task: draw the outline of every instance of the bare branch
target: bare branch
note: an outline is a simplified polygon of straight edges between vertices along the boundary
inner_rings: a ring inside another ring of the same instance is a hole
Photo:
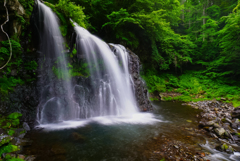
[[[9,20],[8,10],[6,6],[6,0],[4,0],[4,6],[6,10],[7,19],[6,20],[1,26],[1,29],[3,33],[7,36],[9,42],[10,48],[10,56],[6,64],[0,68],[1,69],[2,69],[7,66],[7,65],[10,61],[12,56],[12,47],[9,36],[8,35],[4,30],[3,27]]]

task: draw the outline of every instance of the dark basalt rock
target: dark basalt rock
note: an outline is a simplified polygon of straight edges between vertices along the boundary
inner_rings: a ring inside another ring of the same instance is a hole
[[[133,80],[134,84],[134,89],[137,102],[139,107],[141,111],[145,112],[146,111],[152,111],[153,109],[151,104],[148,98],[148,91],[147,91],[145,82],[142,79],[140,75],[141,65],[141,63],[139,57],[134,53],[128,49],[127,48],[127,52],[128,52],[130,57],[129,64],[129,70]]]
[[[0,101],[0,114],[5,115],[15,112],[18,112],[22,114],[22,121],[27,122],[28,122],[31,127],[33,127],[33,123],[36,117],[36,108],[38,104],[39,100],[37,99],[39,99],[37,91],[36,84],[34,83],[31,84],[17,85],[14,90],[9,94],[8,98],[2,101]]]

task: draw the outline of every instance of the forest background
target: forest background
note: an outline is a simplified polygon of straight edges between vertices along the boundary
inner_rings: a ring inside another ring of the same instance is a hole
[[[175,100],[188,102],[191,101],[208,100],[215,99],[233,103],[235,107],[240,106],[240,40],[240,13],[239,9],[240,3],[236,0],[132,0],[46,0],[45,4],[51,7],[57,14],[61,22],[61,29],[63,36],[67,35],[69,23],[68,19],[70,18],[77,23],[105,41],[118,44],[122,44],[134,52],[139,56],[143,66],[142,71],[142,76],[146,82],[148,87],[151,99],[156,100],[160,94],[162,100],[169,101]],[[18,0],[27,10],[27,14],[30,15],[34,0]],[[8,55],[7,47],[7,43],[1,42],[6,48],[2,47],[0,53]],[[28,68],[37,67],[37,63],[31,62]],[[13,38],[13,48],[19,49]],[[174,95],[168,95],[165,93],[181,93]],[[0,60],[4,60],[5,56],[1,56]],[[14,82],[21,83],[21,79]],[[20,18],[23,22],[25,20]]]

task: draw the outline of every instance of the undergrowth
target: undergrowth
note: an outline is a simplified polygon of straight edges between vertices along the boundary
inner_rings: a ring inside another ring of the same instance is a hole
[[[57,15],[59,18],[61,22],[60,30],[63,36],[66,36],[68,31],[71,26],[74,26],[72,22],[72,21],[75,22],[79,25],[85,28],[87,28],[89,25],[87,21],[87,19],[83,11],[85,9],[80,6],[73,3],[68,0],[59,0],[59,2],[54,5],[50,3],[46,2],[45,1],[45,5],[46,5],[52,9]],[[70,19],[72,20],[71,22]]]
[[[6,130],[6,131],[9,136],[6,137],[0,140],[0,155],[1,157],[3,153],[7,154],[3,160],[6,161],[23,161],[22,159],[13,157],[6,153],[10,153],[15,152],[20,150],[20,147],[12,144],[11,141],[13,138],[10,136],[14,135],[16,127],[17,128],[19,128],[20,123],[19,118],[23,115],[21,114],[16,112],[6,116],[0,116],[0,128]]]
[[[181,93],[181,96],[171,97],[165,97],[164,100],[169,101],[176,100],[185,102],[196,101],[210,100],[215,99],[224,101],[228,103],[233,103],[234,107],[240,106],[240,90],[239,85],[235,84],[236,85],[229,84],[225,81],[218,79],[213,80],[207,77],[202,75],[197,72],[188,71],[180,76],[176,76],[172,74],[162,74],[159,76],[154,73],[149,72],[143,76],[143,77],[147,84],[150,93],[174,92]]]

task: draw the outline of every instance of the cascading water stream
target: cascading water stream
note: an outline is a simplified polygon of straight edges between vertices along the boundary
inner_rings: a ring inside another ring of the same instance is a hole
[[[91,82],[95,95],[98,99],[94,102],[96,103],[91,103],[91,108],[88,109],[90,114],[88,117],[114,115],[122,116],[131,115],[138,112],[137,104],[134,96],[133,89],[131,81],[131,75],[129,74],[128,63],[128,54],[123,46],[111,44],[115,51],[114,53],[107,44],[95,36],[90,33],[86,30],[75,23],[75,30],[77,34],[76,41],[76,47],[79,55],[85,55],[85,57],[89,66],[91,75]]]
[[[72,99],[72,91],[71,78],[67,66],[67,60],[65,54],[64,43],[59,27],[58,20],[57,16],[53,13],[51,9],[42,3],[38,0],[38,11],[40,23],[39,27],[40,35],[40,45],[39,50],[40,54],[39,63],[39,74],[40,74],[38,82],[41,94],[40,103],[38,109],[38,120],[40,124],[45,124],[59,121],[64,120],[74,119],[79,117],[79,107]]]
[[[134,93],[134,83],[129,71],[129,67],[130,59],[129,54],[123,46],[111,44],[109,45],[90,33],[85,29],[79,26],[75,22],[76,42],[77,56],[79,60],[79,63],[86,61],[90,72],[90,76],[86,78],[84,77],[75,77],[72,81],[68,68],[68,64],[64,47],[64,41],[59,28],[58,19],[51,9],[39,1],[38,2],[38,13],[35,19],[39,19],[36,25],[40,34],[39,61],[39,77],[38,83],[40,94],[40,102],[38,108],[38,117],[37,119],[41,127],[50,127],[53,129],[56,125],[60,128],[66,128],[73,127],[65,122],[78,119],[88,119],[81,121],[85,122],[91,120],[95,120],[99,118],[115,118],[119,121],[117,117],[125,118],[129,116],[137,119],[137,122],[142,121],[142,115],[137,114],[139,113]],[[78,82],[73,87],[71,82]],[[52,124],[62,122],[62,124],[54,125]],[[149,116],[150,120],[153,116]]]

